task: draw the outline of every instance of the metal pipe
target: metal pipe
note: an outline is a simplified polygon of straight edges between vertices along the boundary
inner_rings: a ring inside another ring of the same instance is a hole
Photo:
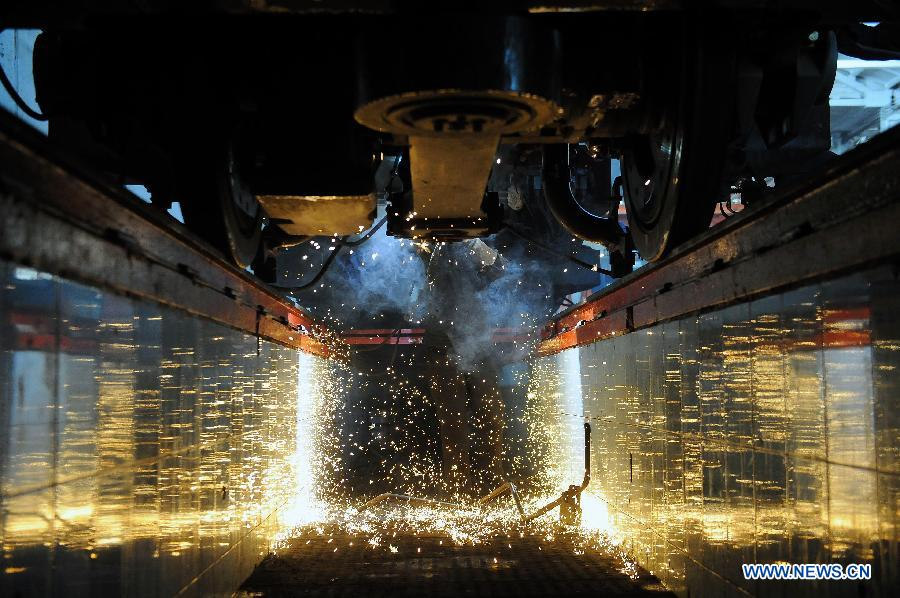
[[[526,517],[517,489],[514,484],[510,481],[510,492],[512,495],[518,511],[520,515],[520,519],[525,523]]]
[[[543,159],[542,172],[544,195],[549,208],[554,217],[570,232],[577,237],[590,242],[597,242],[607,245],[620,244],[624,236],[624,232],[618,223],[616,214],[607,218],[588,211],[579,203],[571,192],[568,165],[568,144],[548,144],[543,146]]]
[[[589,422],[585,420],[584,425],[584,477],[581,486],[581,490],[584,490],[589,484],[591,480],[591,426]]]
[[[563,501],[565,497],[565,492],[560,497],[549,503],[534,513],[526,517],[525,522],[529,522],[543,515],[559,505]]]
[[[483,506],[491,502],[495,499],[508,492],[512,495],[521,518],[524,522],[526,517],[517,489],[511,481],[506,481],[486,495],[479,499],[479,504]]]
[[[555,508],[568,499],[579,496],[586,488],[589,484],[591,479],[591,469],[590,465],[591,455],[591,425],[587,420],[584,424],[584,476],[580,486],[572,485],[555,500],[545,505],[532,514],[523,519],[524,522],[529,522],[541,516]]]
[[[591,426],[589,422],[584,422],[584,476],[580,486],[571,486],[555,500],[541,508],[531,515],[526,516],[515,486],[511,481],[506,481],[486,495],[482,497],[478,501],[480,505],[485,505],[508,492],[512,494],[523,522],[528,522],[550,511],[568,498],[578,496],[589,485],[591,478],[590,460],[591,456]],[[414,506],[435,506],[460,509],[464,507],[458,504],[406,495],[390,493],[383,493],[371,499],[359,508],[358,514],[383,502],[393,499],[403,500]]]
[[[506,481],[486,495],[479,499],[479,504],[484,505],[492,501],[496,498],[511,490],[512,485],[510,482]]]

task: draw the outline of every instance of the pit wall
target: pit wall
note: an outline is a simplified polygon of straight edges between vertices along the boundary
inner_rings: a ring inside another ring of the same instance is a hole
[[[900,585],[898,541],[900,532],[900,290],[896,270],[882,268],[616,337],[535,360],[531,368],[531,401],[546,411],[558,430],[573,429],[567,440],[561,437],[557,451],[577,462],[578,426],[564,423],[581,421],[573,401],[589,416],[594,426],[592,458],[593,478],[589,492],[605,504],[609,524],[635,559],[681,596],[889,596]],[[872,563],[873,581],[745,581],[741,563]]]
[[[303,513],[293,502],[302,486],[295,463],[306,423],[297,407],[317,392],[315,377],[330,366],[319,358],[293,351],[181,312],[109,294],[31,270],[0,262],[0,531],[4,568],[0,575],[0,596],[151,596],[232,595],[288,524],[290,513]]]

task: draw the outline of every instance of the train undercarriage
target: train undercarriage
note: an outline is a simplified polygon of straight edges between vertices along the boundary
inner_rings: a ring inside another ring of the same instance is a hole
[[[476,238],[515,237],[503,247],[536,241],[561,253],[577,252],[584,241],[602,244],[609,254],[609,275],[630,273],[635,257],[655,262],[708,227],[716,205],[735,192],[748,207],[778,186],[790,185],[830,159],[828,96],[834,79],[838,52],[887,58],[898,53],[896,10],[885,4],[713,2],[694,8],[675,3],[619,2],[589,9],[577,3],[547,10],[525,3],[499,3],[481,11],[445,3],[424,7],[406,3],[312,8],[301,2],[274,8],[242,3],[206,10],[168,12],[152,2],[140,10],[87,2],[83,11],[41,13],[39,2],[12,8],[12,22],[44,29],[35,44],[34,74],[41,118],[49,120],[49,137],[124,183],[145,184],[155,206],[165,209],[178,201],[187,226],[239,265],[271,283],[286,266],[275,257],[286,248],[324,239],[330,244],[351,242],[383,216],[389,235],[429,242],[450,242]],[[628,220],[618,218],[620,203],[624,205]]]

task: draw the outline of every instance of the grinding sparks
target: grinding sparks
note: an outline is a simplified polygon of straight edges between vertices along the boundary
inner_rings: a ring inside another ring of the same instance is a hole
[[[407,552],[424,553],[422,544],[409,544],[414,538],[433,538],[438,546],[496,545],[496,538],[537,538],[576,555],[595,550],[615,556],[621,571],[636,574],[637,568],[622,551],[602,500],[586,493],[582,497],[583,515],[578,526],[562,526],[555,511],[524,525],[509,495],[487,505],[479,505],[477,499],[448,483],[439,461],[411,449],[430,436],[420,418],[432,410],[432,398],[398,372],[415,370],[394,363],[379,371],[358,371],[344,364],[304,355],[299,364],[296,453],[294,459],[296,486],[294,506],[286,511],[284,521],[290,527],[281,535],[282,547],[295,538],[305,538],[305,544],[322,542],[332,554],[340,554],[337,544],[353,548],[355,543],[391,554]],[[581,422],[560,414],[575,407],[559,400],[572,393],[547,382],[565,385],[564,376],[574,373],[542,361],[529,368],[517,368],[511,381],[525,404],[523,415],[527,424],[520,455],[508,455],[507,469],[522,480],[519,484],[524,512],[532,513],[551,500],[577,477],[580,460],[573,457],[580,435],[571,436]],[[443,503],[420,505],[403,500],[382,502],[368,509],[359,510],[366,497],[383,491],[426,496],[441,495]],[[358,479],[360,465],[367,462],[376,466],[363,481]],[[498,545],[504,549],[514,550],[511,540]],[[494,557],[494,563],[505,567],[506,561]],[[528,477],[515,473],[519,471],[533,471]],[[562,365],[576,362],[566,357]],[[383,445],[388,452],[376,452]],[[477,381],[486,385],[486,376]],[[476,427],[472,434],[483,433]]]

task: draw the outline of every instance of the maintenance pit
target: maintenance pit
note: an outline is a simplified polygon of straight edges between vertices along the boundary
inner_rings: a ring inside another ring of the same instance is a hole
[[[895,265],[881,265],[636,329],[634,307],[625,328],[616,331],[616,288],[560,318],[537,345],[520,330],[498,330],[491,333],[492,358],[473,368],[460,367],[423,328],[358,329],[345,333],[343,353],[311,341],[290,347],[175,309],[3,261],[2,276],[4,426],[3,521],[4,595],[47,593],[155,595],[167,594],[316,595],[543,595],[560,590],[576,595],[685,595],[798,593],[792,582],[746,581],[735,574],[745,562],[869,562],[874,573],[865,595],[888,595],[897,577],[897,457],[898,277]],[[578,509],[556,508],[535,518],[540,509],[583,483]],[[862,581],[829,581],[831,595],[858,594]],[[598,302],[612,313],[564,327]]]
[[[710,2],[695,11],[676,2],[504,3],[495,13],[397,4],[215,1],[185,13],[153,0],[122,7],[85,0],[85,15],[16,0],[0,22],[0,500],[1,596],[549,596],[893,596],[900,582],[900,131],[900,14],[886,2]]]
[[[88,595],[220,594],[258,586],[276,593],[285,584],[331,594],[341,571],[361,575],[337,584],[355,592],[396,595],[400,583],[409,596],[428,586],[447,595],[499,583],[495,592],[533,592],[569,583],[571,575],[587,580],[580,591],[665,591],[610,538],[604,503],[585,495],[581,522],[558,528],[555,513],[525,528],[511,502],[479,507],[475,481],[454,488],[443,482],[438,414],[424,384],[418,391],[405,379],[420,367],[422,344],[396,353],[388,344],[377,351],[394,366],[369,367],[286,348],[178,311],[130,299],[4,262],[2,304],[10,346],[3,351],[3,387],[10,395],[4,439],[8,444],[3,481],[4,594],[65,591]],[[496,400],[503,405],[499,432],[510,451],[511,478],[540,476],[539,494],[521,496],[529,512],[584,473],[584,438],[578,418],[576,447],[547,441],[546,433],[565,433],[570,421],[556,417],[552,396],[528,406],[527,370],[519,363],[505,369]],[[443,498],[443,502],[390,499],[359,512],[368,498],[385,490]],[[298,558],[298,568],[314,577],[286,573],[276,564],[283,558]],[[557,459],[562,467],[547,476],[537,467],[541,459]],[[471,478],[486,487],[500,478],[486,470]],[[471,465],[486,456],[473,434]],[[274,551],[245,582],[255,564],[274,546]],[[531,455],[538,442],[552,452]]]

